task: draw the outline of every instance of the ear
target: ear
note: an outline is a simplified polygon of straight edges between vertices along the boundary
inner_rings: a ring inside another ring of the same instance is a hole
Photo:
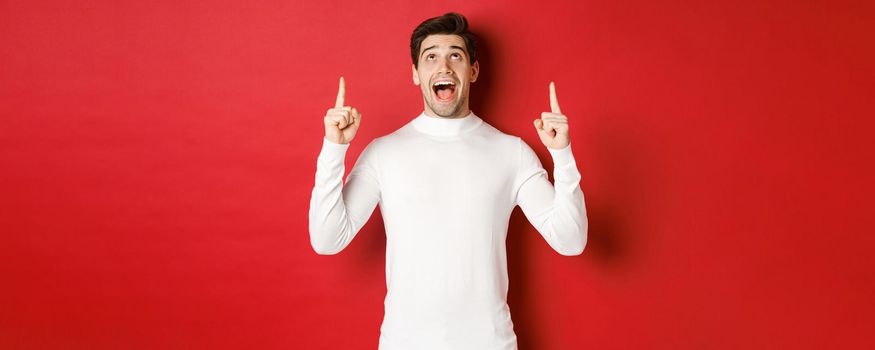
[[[478,76],[479,76],[479,61],[475,61],[473,65],[472,66],[472,75],[470,80],[471,82],[472,83],[476,81]]]
[[[414,85],[418,86],[420,85],[420,81],[417,73],[418,73],[416,68],[415,65],[412,64],[411,66],[412,70],[412,77]]]

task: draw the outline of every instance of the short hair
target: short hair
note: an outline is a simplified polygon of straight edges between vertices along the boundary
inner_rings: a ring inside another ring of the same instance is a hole
[[[459,35],[465,41],[465,48],[469,58],[469,63],[472,64],[476,61],[476,51],[477,41],[475,35],[468,30],[468,23],[466,18],[459,13],[450,12],[440,16],[427,19],[418,25],[414,30],[410,41],[411,55],[414,66],[418,69],[418,60],[422,41],[430,35],[439,34]]]

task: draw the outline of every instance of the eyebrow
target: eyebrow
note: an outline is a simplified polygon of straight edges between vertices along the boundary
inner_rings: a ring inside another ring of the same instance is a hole
[[[425,48],[422,52],[420,56],[421,58],[428,50],[432,49],[437,48],[437,45],[432,45],[432,46]],[[457,49],[462,51],[466,53],[467,55],[467,51],[464,48],[457,45],[451,45],[450,48],[453,49]]]
[[[422,51],[420,57],[425,54],[428,50],[433,49],[437,47],[438,46],[435,45],[428,47],[423,50]]]

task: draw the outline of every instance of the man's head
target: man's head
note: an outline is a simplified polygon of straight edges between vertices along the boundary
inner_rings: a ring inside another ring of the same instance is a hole
[[[423,94],[426,114],[449,118],[466,116],[469,112],[468,101],[470,86],[476,80],[479,73],[479,64],[476,60],[476,40],[473,34],[468,31],[467,20],[461,15],[454,13],[448,13],[441,16],[428,19],[421,23],[413,32],[411,39],[411,47],[413,78],[414,84],[420,86]]]

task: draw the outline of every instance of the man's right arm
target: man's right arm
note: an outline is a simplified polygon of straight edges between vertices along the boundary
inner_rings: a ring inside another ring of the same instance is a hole
[[[323,146],[317,160],[317,167],[314,186],[311,197],[309,212],[309,229],[311,245],[318,254],[325,255],[336,254],[348,245],[372,214],[380,199],[380,188],[375,161],[373,142],[368,145],[357,160],[344,184],[342,180],[344,172],[344,160],[349,144],[337,144],[323,138]]]
[[[345,90],[345,82],[341,76],[335,108],[329,109],[324,119],[326,132],[318,159],[314,186],[311,196],[309,212],[309,229],[311,245],[316,252],[323,255],[336,254],[348,245],[369,218],[380,199],[380,187],[378,177],[374,141],[367,145],[357,160],[347,179],[346,184],[343,183],[345,154],[360,124],[360,114],[353,108],[344,106]]]

